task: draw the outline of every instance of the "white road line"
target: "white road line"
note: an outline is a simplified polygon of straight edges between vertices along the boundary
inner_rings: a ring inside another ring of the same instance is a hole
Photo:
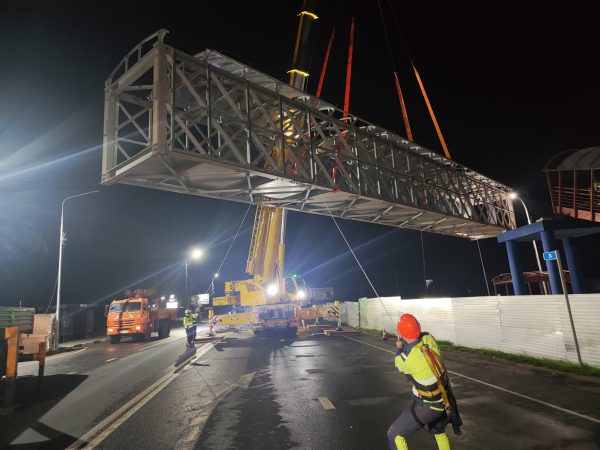
[[[115,358],[111,358],[105,361],[106,362],[110,362],[115,360],[119,358],[116,357]]]
[[[334,405],[328,397],[317,397],[324,409],[329,410],[336,409]]]
[[[600,424],[600,419],[579,413],[578,412],[563,408],[557,405],[542,401],[533,397],[510,390],[478,379],[476,379],[460,373],[448,370],[448,373],[471,381],[515,396],[521,398],[540,404],[559,411],[596,423]],[[357,339],[346,336],[343,336],[346,338],[395,355],[395,352],[391,350],[382,348]]]
[[[71,356],[81,352],[87,349],[88,348],[83,348],[78,350],[67,352],[62,353],[46,357],[46,363],[50,361],[54,361],[56,359],[67,356]],[[25,367],[30,366],[28,365],[38,364],[38,361],[28,361],[30,362],[25,362],[19,363],[18,368]]]
[[[135,351],[139,352],[147,349],[152,348],[156,346],[165,344],[171,342],[173,342],[173,340],[169,341],[161,340],[160,341],[155,343],[151,345],[146,346]],[[182,336],[177,338],[174,340],[179,340],[187,338],[185,337],[187,336]]]
[[[223,381],[230,386],[217,394],[207,403],[201,406],[201,411],[196,417],[191,420],[186,428],[188,430],[176,443],[174,450],[189,450],[194,449],[206,423],[211,416],[212,412],[219,403],[224,398],[232,391],[237,388],[247,389],[254,376],[255,372],[251,372],[240,377],[238,383],[234,383]]]
[[[95,448],[129,418],[174,380],[190,364],[208,352],[213,346],[209,343],[202,347],[193,355],[188,360],[184,362],[174,371],[170,369],[166,374],[150,386],[141,392],[124,405],[85,434],[75,442],[68,447],[67,450],[72,450],[84,447],[90,449]]]
[[[78,373],[75,371],[67,373],[67,375],[73,375]]]

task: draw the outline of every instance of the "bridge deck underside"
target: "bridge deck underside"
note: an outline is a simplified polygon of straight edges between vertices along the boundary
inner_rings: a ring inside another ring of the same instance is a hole
[[[514,216],[507,187],[387,131],[352,116],[346,117],[336,108],[215,52],[207,51],[193,57],[157,42],[150,50],[130,53],[108,79],[105,100],[105,127],[102,180],[104,184],[121,183],[259,205],[278,206],[293,210],[471,238],[490,237],[514,226]]]

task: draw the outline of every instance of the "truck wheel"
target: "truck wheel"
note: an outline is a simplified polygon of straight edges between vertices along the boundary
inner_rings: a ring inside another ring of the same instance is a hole
[[[111,335],[110,337],[109,335],[109,340],[110,344],[118,344],[120,341],[121,336],[119,335]]]
[[[166,336],[164,337],[168,337],[170,336],[171,326],[171,321],[169,318],[166,323]]]
[[[167,323],[165,320],[161,320],[159,323],[158,332],[159,339],[163,339],[163,338],[167,337]]]
[[[151,337],[152,329],[150,328],[150,324],[147,324],[145,331],[145,332],[142,336],[142,340],[149,341],[150,341]]]

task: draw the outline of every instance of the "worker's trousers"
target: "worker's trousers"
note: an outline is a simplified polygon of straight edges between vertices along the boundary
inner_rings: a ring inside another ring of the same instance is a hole
[[[388,429],[387,436],[390,448],[394,450],[397,450],[396,439],[399,436],[403,438],[407,437],[422,428],[424,428],[434,435],[444,433],[447,422],[446,418],[446,414],[444,410],[438,411],[439,403],[434,404],[434,410],[420,398],[414,400],[410,407],[404,410],[400,416],[396,419]]]
[[[196,327],[194,324],[193,326],[186,328],[187,342],[188,345],[193,345],[194,343],[196,332]]]

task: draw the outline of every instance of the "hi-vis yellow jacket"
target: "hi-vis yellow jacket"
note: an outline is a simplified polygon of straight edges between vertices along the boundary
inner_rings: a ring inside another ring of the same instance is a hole
[[[423,333],[420,339],[410,344],[405,344],[404,349],[398,349],[395,359],[395,365],[399,370],[405,374],[415,387],[416,393],[427,402],[442,402],[442,395],[438,385],[437,379],[424,356],[422,350],[423,345],[427,345],[439,358],[440,352],[437,342],[429,333]]]

